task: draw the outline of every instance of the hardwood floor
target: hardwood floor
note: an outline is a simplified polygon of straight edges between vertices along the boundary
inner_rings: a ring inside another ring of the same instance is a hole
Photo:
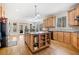
[[[66,44],[55,41],[52,40],[51,43],[50,47],[42,50],[34,54],[33,55],[79,55],[79,50],[78,50],[71,46],[67,45]],[[1,48],[0,49],[0,55],[31,55],[33,54],[31,53],[28,48],[24,41],[24,37],[22,36],[21,36],[18,41],[16,46],[9,47]]]

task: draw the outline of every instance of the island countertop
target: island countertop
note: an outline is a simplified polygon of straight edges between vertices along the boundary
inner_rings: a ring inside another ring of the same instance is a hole
[[[41,31],[37,32],[30,32],[27,34],[39,34],[48,33],[48,31]]]

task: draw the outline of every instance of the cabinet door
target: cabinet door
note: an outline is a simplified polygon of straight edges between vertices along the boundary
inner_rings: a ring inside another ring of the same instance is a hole
[[[45,20],[43,20],[43,28],[45,28]]]
[[[78,49],[79,49],[79,37],[77,41],[78,41],[77,44],[78,42]]]
[[[74,15],[79,16],[79,6],[78,6],[74,9],[76,9],[76,14]]]
[[[70,33],[68,32],[64,32],[64,41],[65,43],[70,44]]]
[[[56,19],[55,15],[53,18],[53,24],[52,22],[53,26],[54,27],[55,27]]]
[[[0,18],[2,13],[2,8],[0,6]]]
[[[77,42],[77,46],[79,50],[79,32],[77,35],[78,37]]]
[[[74,25],[74,11],[72,10],[68,12],[68,15],[69,25]]]
[[[54,26],[53,25],[53,17],[51,17],[50,20],[50,27]]]
[[[74,25],[77,25],[78,23],[76,19],[75,21],[75,19],[77,15],[77,8],[75,8],[74,11],[75,12],[74,17]]]
[[[58,32],[58,41],[61,41],[62,43],[63,39],[63,32]]]
[[[43,27],[46,28],[47,26],[47,19],[43,20]]]
[[[50,27],[50,19],[48,17],[47,22],[47,27]]]
[[[78,5],[75,9],[75,19],[77,15],[78,17],[79,15],[79,7]],[[75,25],[78,25],[78,21],[76,19],[75,21]]]
[[[5,15],[5,5],[2,5],[2,17],[6,16]]]
[[[75,25],[75,9],[73,9],[72,12],[72,22],[73,20],[72,25]]]
[[[28,39],[30,38],[29,43],[28,43],[31,50],[33,51],[34,41],[34,35],[30,35]]]
[[[53,39],[56,40],[57,40],[57,32],[53,32]]]
[[[77,48],[77,33],[71,33],[71,43],[73,46]]]
[[[0,6],[0,17],[4,17],[5,15],[5,5],[1,5],[3,6]]]
[[[48,18],[48,27],[51,27],[52,19],[50,18]]]
[[[45,29],[47,25],[47,19],[45,19]]]
[[[46,24],[45,22],[47,28],[48,26],[48,19],[46,19]]]

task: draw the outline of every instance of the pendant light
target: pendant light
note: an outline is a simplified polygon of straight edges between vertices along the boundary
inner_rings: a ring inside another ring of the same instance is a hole
[[[41,17],[39,14],[38,10],[38,6],[36,5],[34,5],[35,9],[35,17],[34,18],[35,20],[39,20]]]

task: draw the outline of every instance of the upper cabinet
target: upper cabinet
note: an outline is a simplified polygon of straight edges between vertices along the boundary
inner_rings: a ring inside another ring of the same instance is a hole
[[[78,5],[76,6],[72,9],[71,8],[68,12],[68,17],[70,27],[71,26],[75,25],[79,25],[78,21],[79,22],[77,19],[77,18],[79,15],[79,5]]]
[[[43,28],[47,28],[47,19],[44,19],[43,22]]]
[[[5,15],[5,5],[4,4],[0,4],[0,17],[4,17]]]
[[[56,17],[54,16],[50,17],[47,17],[43,22],[43,23],[44,28],[48,28],[51,27],[49,28],[55,27],[55,25]]]
[[[0,6],[0,18],[2,15],[2,6]]]
[[[74,15],[74,10],[72,10],[68,12],[68,15],[69,25],[76,25],[74,24],[75,20],[75,17],[73,17]]]

